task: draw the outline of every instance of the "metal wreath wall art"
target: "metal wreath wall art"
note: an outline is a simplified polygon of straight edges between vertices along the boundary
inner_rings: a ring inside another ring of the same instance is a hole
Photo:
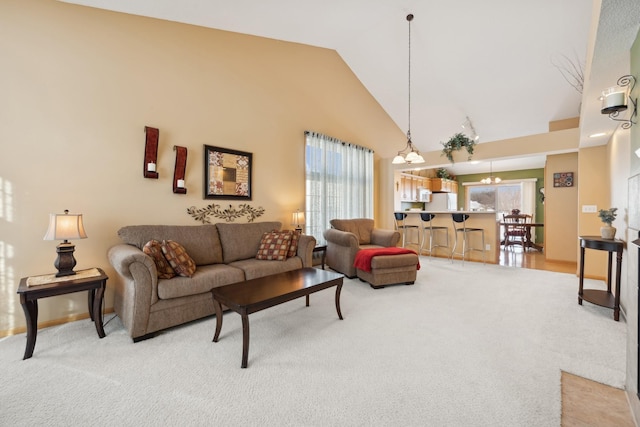
[[[247,215],[247,222],[253,222],[254,219],[264,214],[264,207],[253,208],[247,204],[240,204],[237,209],[231,205],[223,210],[221,205],[211,204],[204,208],[196,208],[194,205],[186,210],[195,220],[204,223],[210,223],[209,216],[223,219],[227,222],[232,222],[236,219]]]

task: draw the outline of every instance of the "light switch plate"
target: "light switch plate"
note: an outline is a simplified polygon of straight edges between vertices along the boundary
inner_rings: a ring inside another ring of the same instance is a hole
[[[597,211],[597,205],[582,205],[582,212],[585,213],[596,213]]]

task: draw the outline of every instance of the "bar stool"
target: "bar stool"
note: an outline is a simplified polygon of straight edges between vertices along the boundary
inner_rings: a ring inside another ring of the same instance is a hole
[[[451,256],[452,261],[456,254],[462,256],[462,262],[464,263],[466,253],[470,251],[482,251],[483,255],[483,263],[486,263],[486,258],[484,234],[484,229],[480,228],[466,227],[466,221],[470,216],[467,214],[453,213],[452,216],[453,224],[455,232],[455,241]],[[482,248],[469,247],[467,241],[471,233],[481,233]],[[463,243],[462,252],[460,253],[455,252],[457,245],[458,233],[462,234]]]
[[[432,219],[437,215],[430,213],[424,213],[425,212],[419,214],[422,222],[422,241],[420,245],[420,254],[424,250],[424,246],[426,239],[426,234],[429,233],[429,255],[432,256],[433,248],[446,248],[449,252],[449,232],[448,234],[449,227],[443,226],[432,226]],[[446,240],[446,245],[438,244],[437,241],[437,231],[444,231]]]
[[[395,226],[396,230],[400,232],[402,236],[402,247],[405,247],[406,243],[407,243],[406,238],[407,230],[411,231],[412,230],[416,230],[417,233],[419,233],[419,225],[406,225],[406,218],[408,214],[399,212],[394,213],[394,218]],[[407,242],[412,243],[419,244],[419,242]]]

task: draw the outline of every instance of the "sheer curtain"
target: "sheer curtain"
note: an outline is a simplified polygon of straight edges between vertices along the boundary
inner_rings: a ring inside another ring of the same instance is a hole
[[[373,151],[363,147],[338,140],[323,134],[306,131],[305,135],[306,179],[306,233],[315,237],[319,246],[326,243],[323,236],[324,230],[330,228],[329,221],[336,218],[373,218]]]

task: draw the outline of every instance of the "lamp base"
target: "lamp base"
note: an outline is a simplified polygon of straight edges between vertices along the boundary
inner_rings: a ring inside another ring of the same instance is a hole
[[[59,270],[55,277],[60,277],[74,275],[77,273],[72,269],[76,266],[76,261],[73,255],[75,249],[75,245],[67,242],[63,242],[56,247],[58,256],[53,265]]]

